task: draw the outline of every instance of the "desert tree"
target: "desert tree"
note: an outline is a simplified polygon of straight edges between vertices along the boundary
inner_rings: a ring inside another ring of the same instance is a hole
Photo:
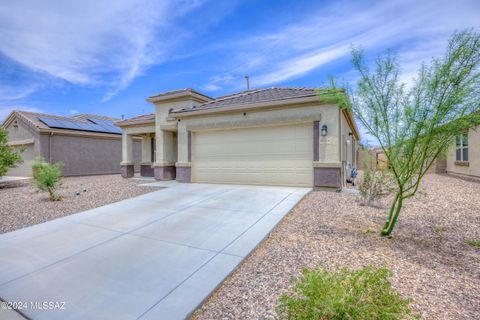
[[[8,145],[8,136],[6,130],[0,127],[0,177],[7,173],[8,169],[15,166],[17,163],[21,163],[22,161],[21,155],[22,149],[15,149]]]
[[[62,196],[56,192],[61,183],[63,163],[59,162],[54,164],[47,163],[43,163],[42,165],[37,167],[36,172],[35,181],[39,189],[45,191],[49,192],[49,197],[51,201],[58,201],[62,200]]]
[[[344,99],[343,105],[351,109],[368,134],[374,137],[386,156],[396,184],[395,193],[386,222],[381,231],[382,236],[390,237],[399,217],[405,199],[413,197],[417,192],[422,179],[439,155],[445,152],[459,134],[480,124],[480,35],[471,29],[453,34],[449,40],[444,56],[432,59],[428,64],[422,64],[416,77],[408,88],[400,79],[400,67],[397,56],[391,52],[379,57],[372,63],[367,63],[362,48],[353,48],[352,53],[352,63],[360,78],[355,89],[350,93],[350,100]]]

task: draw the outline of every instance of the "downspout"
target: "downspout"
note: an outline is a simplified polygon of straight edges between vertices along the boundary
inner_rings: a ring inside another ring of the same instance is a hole
[[[339,139],[339,158],[341,165],[341,184],[340,188],[343,188],[344,184],[344,170],[343,149],[343,145],[342,126],[342,109],[340,108],[338,108],[339,112],[339,131],[338,135]]]
[[[52,132],[50,132],[49,141],[49,163],[52,163],[52,140],[54,133]]]

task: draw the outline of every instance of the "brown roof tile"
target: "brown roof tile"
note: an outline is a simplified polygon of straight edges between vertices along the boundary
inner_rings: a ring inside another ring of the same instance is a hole
[[[270,88],[253,89],[241,92],[218,97],[208,102],[191,107],[176,110],[170,112],[173,114],[202,110],[219,108],[237,105],[247,105],[265,102],[280,101],[289,99],[293,99],[316,96],[320,92],[321,88],[289,87],[274,87]],[[155,114],[147,114],[117,122],[116,125],[140,123],[155,120]],[[198,93],[192,89],[182,89],[158,95],[157,96],[167,95],[187,91],[192,91]]]
[[[174,113],[178,113],[209,109],[237,105],[244,105],[275,101],[279,101],[289,99],[293,99],[305,97],[315,96],[318,89],[314,88],[294,87],[273,87],[269,88],[255,89],[219,97],[211,101],[193,107],[181,109],[171,112]]]
[[[147,114],[134,117],[124,120],[115,122],[115,124],[120,126],[122,125],[138,123],[150,122],[154,122],[155,120],[155,113],[151,113],[153,114]]]
[[[191,88],[183,88],[185,89],[180,89],[166,92],[151,96],[147,99],[152,99],[162,97],[179,94],[179,93],[196,94],[204,97],[209,100],[212,100],[213,98],[197,91]]]

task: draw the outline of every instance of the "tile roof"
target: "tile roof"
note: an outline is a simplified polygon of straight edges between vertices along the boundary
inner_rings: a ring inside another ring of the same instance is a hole
[[[209,100],[212,100],[213,98],[197,91],[191,88],[183,88],[185,89],[180,89],[166,92],[151,96],[147,99],[152,99],[156,98],[169,96],[178,94],[183,93],[190,94],[194,94],[202,96]]]
[[[72,115],[71,119],[79,119],[84,120],[90,118],[102,120],[106,120],[114,122],[122,120],[119,118],[111,117],[92,114],[78,114],[73,116]]]
[[[150,113],[152,114],[146,114],[138,116],[115,122],[116,125],[130,124],[135,123],[154,122],[155,120],[155,113]]]
[[[294,87],[274,87],[270,88],[255,89],[241,92],[219,97],[211,101],[192,107],[176,110],[171,113],[178,113],[209,109],[237,105],[247,105],[265,102],[278,101],[289,99],[294,99],[298,98],[316,96],[318,89],[316,88]]]
[[[117,121],[121,119],[109,117],[89,114],[83,114],[70,117],[47,114],[26,111],[16,110],[11,113],[14,114],[26,122],[30,126],[35,128],[49,130],[51,128],[39,120],[39,118],[43,117],[55,119],[60,120],[73,120],[87,123],[91,123],[86,118],[93,118],[113,121]]]
[[[266,102],[281,101],[289,99],[294,99],[308,97],[312,97],[328,89],[299,87],[274,87],[270,88],[253,89],[241,92],[218,97],[207,102],[191,107],[171,111],[171,114],[180,114],[186,112],[219,108],[240,105],[246,105]],[[115,123],[118,125],[140,123],[147,122],[155,120],[155,114],[146,114]],[[154,96],[152,97],[174,94],[181,92],[192,92],[199,93],[191,89],[181,89]]]

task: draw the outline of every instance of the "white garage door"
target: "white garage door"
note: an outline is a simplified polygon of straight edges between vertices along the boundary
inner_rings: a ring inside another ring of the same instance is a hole
[[[218,183],[299,186],[313,186],[313,170],[312,166],[313,152],[313,127],[311,123],[297,125],[247,128],[226,130],[204,131],[194,132],[192,144],[192,182]]]

